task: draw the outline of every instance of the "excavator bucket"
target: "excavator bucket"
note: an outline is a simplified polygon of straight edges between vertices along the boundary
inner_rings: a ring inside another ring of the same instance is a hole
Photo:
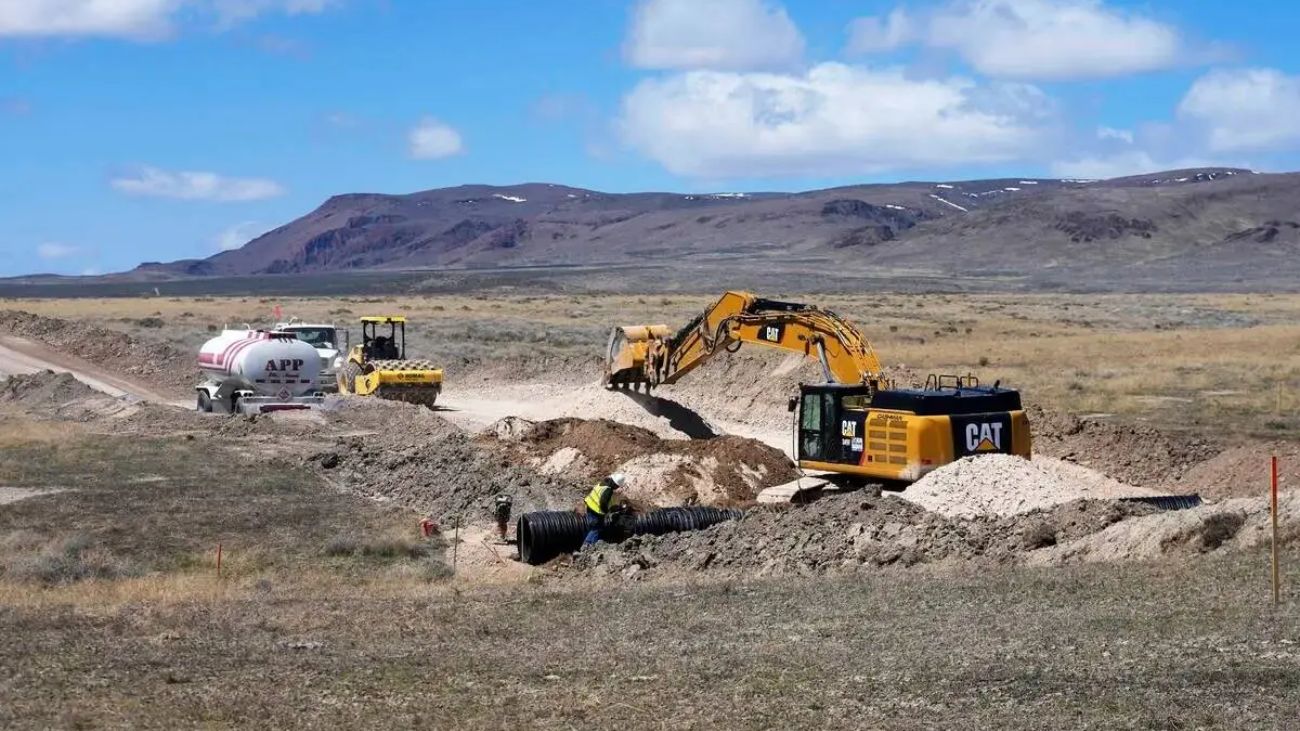
[[[642,384],[651,385],[650,373],[646,365],[647,357],[654,342],[665,338],[671,333],[667,325],[639,325],[617,327],[612,330],[608,342],[604,382],[607,388],[634,387]]]

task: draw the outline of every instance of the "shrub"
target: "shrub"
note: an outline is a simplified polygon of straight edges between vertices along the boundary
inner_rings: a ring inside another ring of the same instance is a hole
[[[140,575],[140,570],[130,562],[113,555],[108,549],[93,545],[86,536],[75,536],[60,542],[51,543],[39,553],[19,556],[9,561],[4,568],[4,575],[14,580],[36,582],[51,585],[67,584],[88,579],[113,579]]]
[[[1216,549],[1236,535],[1244,523],[1246,517],[1242,513],[1218,513],[1208,517],[1203,521],[1200,539],[1200,547],[1202,551],[1211,551]]]

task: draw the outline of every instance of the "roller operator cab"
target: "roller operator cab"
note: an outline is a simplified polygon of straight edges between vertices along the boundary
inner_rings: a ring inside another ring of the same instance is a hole
[[[1031,434],[1018,391],[992,386],[936,383],[925,388],[876,390],[866,385],[821,384],[800,386],[800,395],[790,403],[796,414],[796,456],[801,468],[834,472],[868,479],[910,482],[943,465],[970,455],[1001,453],[1031,457]]]

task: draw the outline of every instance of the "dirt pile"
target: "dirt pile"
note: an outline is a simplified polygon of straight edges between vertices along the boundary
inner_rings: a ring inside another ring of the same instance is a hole
[[[1206,498],[1217,499],[1266,495],[1269,488],[1270,456],[1279,457],[1279,480],[1282,489],[1300,489],[1300,444],[1293,442],[1270,442],[1230,448],[1207,460],[1190,468],[1179,482],[1179,489],[1188,492],[1197,492]]]
[[[1101,419],[1081,419],[1076,415],[1050,411],[1032,406],[1027,409],[1034,440],[1034,454],[1058,458],[1099,470],[1129,484],[1149,486],[1167,485],[1177,481],[1188,469],[1214,455],[1219,449],[1208,441],[1182,436],[1169,435],[1147,426],[1115,423]]]
[[[964,458],[935,470],[907,488],[902,497],[929,510],[951,517],[969,518],[987,515],[1008,516],[1026,513],[1078,500],[1132,497],[1158,494],[1151,490],[1121,483],[1093,470],[1049,457],[1041,457],[1030,461],[1012,455],[991,454]]]
[[[16,374],[0,380],[0,402],[13,403],[34,406],[55,406],[76,400],[96,397],[102,394],[67,373],[57,373],[48,370],[30,374]]]
[[[706,413],[729,426],[740,425],[764,432],[789,433],[791,418],[787,410],[787,399],[797,394],[799,383],[820,383],[826,379],[817,360],[798,353],[784,353],[757,346],[750,346],[733,353],[720,353],[675,385],[661,387],[656,393],[701,413]],[[916,374],[905,367],[886,367],[885,378],[896,380],[900,387],[913,385],[917,379]]]
[[[105,417],[121,417],[133,412],[138,407],[127,400],[108,396],[83,383],[69,373],[56,373],[48,370],[30,374],[13,375],[0,381],[0,406],[31,416],[79,421],[88,421]]]
[[[459,517],[466,522],[491,521],[493,500],[500,493],[512,495],[516,514],[533,510],[573,508],[580,502],[588,485],[561,476],[547,475],[511,460],[503,451],[484,444],[426,409],[426,415],[383,420],[383,430],[334,436],[332,444],[308,456],[305,461],[341,489],[373,500],[394,502],[447,523]],[[360,423],[380,417],[381,407],[342,418]]]
[[[544,410],[548,417],[590,418],[594,416],[641,428],[667,439],[695,439],[711,437],[721,433],[720,429],[704,418],[697,412],[670,398],[627,390],[610,390],[598,383],[588,383],[565,391],[545,402]],[[521,415],[528,416],[530,409],[524,408]]]
[[[561,475],[587,483],[616,471],[627,473],[629,480],[624,492],[630,501],[643,507],[659,507],[684,504],[733,505],[750,503],[763,488],[787,482],[798,476],[791,461],[778,450],[751,439],[729,436],[698,440],[663,439],[650,430],[613,421],[566,418],[532,423],[510,418],[490,427],[479,438],[482,442],[502,449],[516,461],[546,474]]]
[[[949,561],[979,560],[1000,563],[1018,563],[1035,551],[1097,532],[1131,516],[1151,514],[1150,506],[1104,501],[1079,501],[1026,515],[972,520],[950,519],[890,495],[878,497],[854,493],[826,497],[807,506],[762,506],[751,509],[740,521],[723,523],[703,531],[634,537],[620,544],[602,544],[577,554],[571,564],[576,570],[630,575],[653,569],[709,570],[736,576],[771,575],[810,575],[893,566],[905,567]]]
[[[1062,544],[1034,556],[1031,563],[1047,565],[1084,562],[1146,560],[1171,556],[1198,555],[1222,550],[1249,549],[1268,543],[1271,533],[1270,504],[1266,497],[1232,499],[1186,510],[1158,513],[1117,524],[1095,534]],[[1300,490],[1280,495],[1279,504],[1280,538],[1285,544],[1300,540],[1300,528],[1295,522],[1300,516]]]
[[[96,364],[108,370],[177,392],[189,392],[196,373],[194,354],[169,343],[151,342],[117,331],[63,319],[46,317],[15,310],[0,311],[0,331],[22,336]]]

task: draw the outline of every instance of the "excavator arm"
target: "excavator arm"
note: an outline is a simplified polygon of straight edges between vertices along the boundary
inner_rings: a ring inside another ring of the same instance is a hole
[[[723,350],[733,352],[745,343],[755,343],[802,354],[819,360],[828,383],[879,385],[882,367],[868,341],[854,325],[832,312],[812,305],[765,299],[747,292],[729,291],[674,335],[666,325],[623,326],[613,329],[608,344],[605,384],[610,387],[639,386],[652,387],[675,382]]]

